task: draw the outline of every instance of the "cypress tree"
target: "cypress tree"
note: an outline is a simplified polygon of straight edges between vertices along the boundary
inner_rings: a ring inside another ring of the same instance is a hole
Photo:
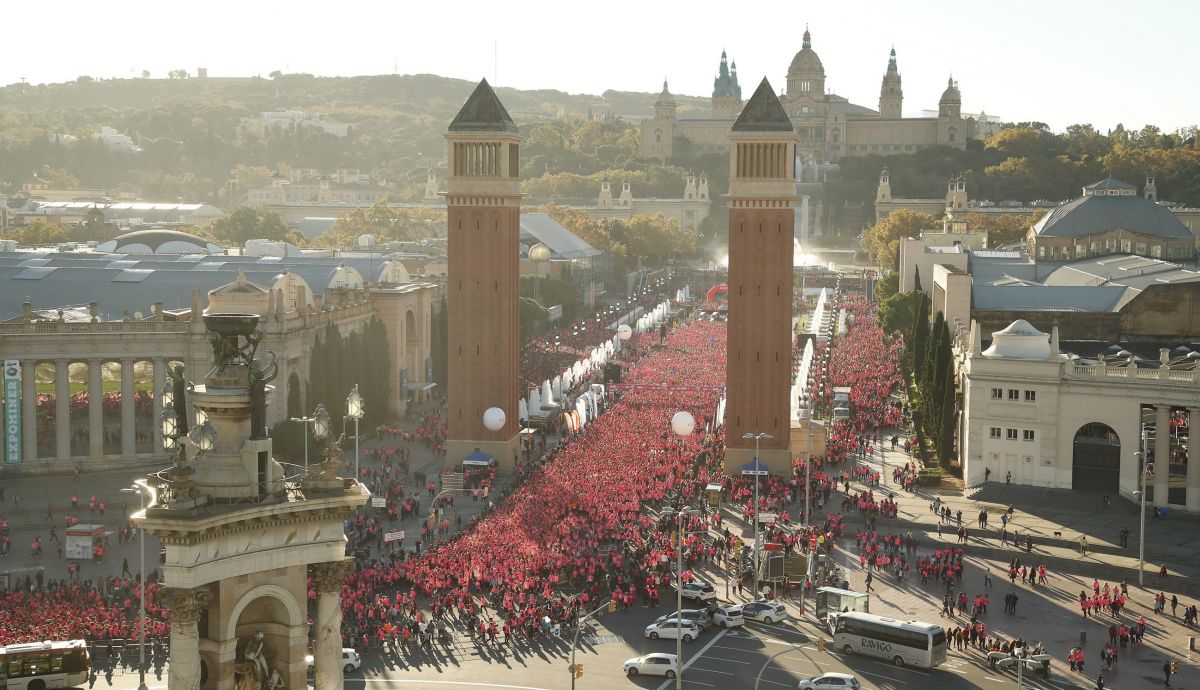
[[[923,370],[925,350],[929,337],[929,299],[920,299],[914,311],[914,322],[912,326],[911,337],[908,341],[909,357],[911,368],[910,381],[918,381]]]
[[[307,416],[313,412],[318,404],[323,402],[326,386],[325,346],[321,334],[314,337],[314,344],[310,356],[310,367],[307,393],[302,416]]]
[[[919,266],[913,268],[915,271],[914,276],[915,283],[914,284],[914,289],[918,291],[923,291],[920,275]]]

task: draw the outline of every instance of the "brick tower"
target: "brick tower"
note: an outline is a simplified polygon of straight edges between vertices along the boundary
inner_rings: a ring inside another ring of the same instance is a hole
[[[519,227],[521,198],[519,176],[519,130],[488,83],[483,79],[450,124],[447,133],[449,170],[446,198],[448,213],[448,432],[446,466],[455,466],[477,449],[493,457],[501,469],[512,469],[517,446],[518,423],[519,297]],[[496,406],[505,412],[505,424],[499,431],[489,431],[483,424],[484,411]]]
[[[727,404],[725,419],[727,435],[726,470],[735,473],[755,455],[755,441],[743,439],[743,434],[769,433],[773,438],[760,441],[760,459],[774,473],[790,474],[790,403],[792,344],[793,240],[795,189],[795,134],[790,119],[765,77],[732,127],[730,139],[728,318]]]

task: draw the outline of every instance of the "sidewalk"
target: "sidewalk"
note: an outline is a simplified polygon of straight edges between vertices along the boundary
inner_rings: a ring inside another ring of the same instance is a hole
[[[0,576],[7,572],[15,576],[32,575],[41,567],[45,579],[66,579],[67,559],[58,557],[55,544],[49,538],[51,524],[57,526],[59,539],[64,539],[67,515],[75,515],[81,523],[103,524],[111,531],[108,552],[103,562],[80,561],[80,580],[122,575],[123,560],[127,559],[130,572],[137,573],[139,565],[138,536],[123,544],[118,542],[117,531],[140,506],[137,494],[120,492],[146,473],[119,470],[86,472],[76,480],[69,476],[53,478],[36,476],[6,479],[4,501],[0,503],[0,519],[8,519],[12,546],[8,556],[0,556]],[[409,475],[404,478],[406,485],[413,486],[415,472],[422,472],[433,478],[442,466],[442,458],[419,443],[413,443]],[[404,542],[410,551],[419,537],[421,522],[428,516],[429,498],[421,489],[423,513],[393,524],[385,521],[389,529],[405,530],[408,534]],[[148,570],[156,569],[161,545],[154,536],[146,535],[146,557]],[[92,495],[108,504],[104,514],[89,512],[88,507]],[[43,554],[39,557],[30,556],[30,544],[38,535],[43,539]],[[362,444],[360,450],[393,446],[391,442],[372,440]],[[348,474],[353,474],[353,447],[343,452]],[[71,511],[70,498],[73,492],[78,496],[79,510]],[[364,468],[383,464],[363,458],[360,462]],[[470,495],[455,500],[461,511],[463,498],[470,504]],[[48,519],[47,506],[53,507],[53,519]],[[463,513],[464,523],[470,518]]]
[[[936,496],[956,514],[962,510],[962,525],[968,528],[968,555],[1007,561],[1012,557],[1043,562],[1061,572],[1068,569],[1092,576],[1137,583],[1139,518],[1136,506],[1119,498],[1106,510],[1098,494],[991,482],[968,498],[957,492],[919,486],[912,494],[891,483],[891,470],[913,460],[909,453],[889,450],[883,452],[882,486],[872,487],[876,494],[893,495],[899,509],[896,519],[878,518],[875,525],[879,531],[906,533],[911,530],[922,544],[956,545],[958,521],[943,526],[942,537],[937,534],[938,519],[929,508]],[[1161,520],[1146,519],[1145,581],[1148,586],[1165,586],[1178,592],[1200,597],[1200,524],[1177,515]],[[1007,545],[1001,541],[1000,515],[1011,506],[1015,509],[1009,524]],[[866,522],[858,512],[844,514],[850,532]],[[1117,544],[1121,527],[1130,529],[1128,549]],[[989,528],[978,528],[979,511],[988,510]],[[1163,582],[1158,577],[1159,565],[1166,565],[1170,576]],[[867,464],[880,470],[880,456],[878,452]],[[1025,537],[1033,536],[1033,551],[1025,551]],[[1081,553],[1080,537],[1087,537],[1087,553]],[[869,487],[852,481],[852,490],[865,490]],[[838,506],[827,504],[825,512],[837,512]],[[1013,546],[1015,535],[1021,538],[1020,549]]]

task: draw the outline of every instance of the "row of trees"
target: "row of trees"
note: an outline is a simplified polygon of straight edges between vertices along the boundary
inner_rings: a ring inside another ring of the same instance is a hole
[[[681,227],[677,221],[660,216],[634,215],[627,219],[601,218],[591,218],[586,212],[559,205],[548,205],[541,208],[556,221],[597,249],[611,251],[619,271],[630,263],[642,262],[657,265],[662,264],[669,258],[690,256],[698,246],[696,232]]]
[[[387,420],[389,412],[389,400],[392,383],[390,353],[385,325],[377,318],[372,318],[361,334],[355,330],[343,337],[335,325],[329,323],[323,336],[317,339],[311,356],[306,413],[311,413],[317,404],[323,404],[334,420],[335,437],[340,432],[342,418],[346,411],[345,399],[356,383],[364,400],[365,413],[361,424],[369,428]]]
[[[889,335],[903,335],[905,344],[904,365],[908,375],[911,407],[919,452],[923,457],[927,448],[932,449],[943,467],[949,468],[955,457],[955,432],[958,420],[956,379],[953,359],[951,334],[942,312],[938,312],[930,326],[931,299],[920,288],[920,275],[916,275],[917,289],[907,292],[899,292],[897,274],[893,272],[884,277],[876,286],[875,293],[881,304],[877,316],[881,328]]]

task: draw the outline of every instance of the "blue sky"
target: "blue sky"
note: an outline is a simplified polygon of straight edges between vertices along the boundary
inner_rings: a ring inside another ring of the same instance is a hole
[[[193,4],[174,0],[58,0],[52,17],[34,9],[29,17],[11,11],[0,53],[0,83],[64,81],[85,73],[94,77],[132,77],[147,69],[162,77],[169,69],[207,67],[211,76],[265,75],[277,69],[327,75],[431,73],[468,79],[497,76],[500,85],[601,94],[605,89],[657,91],[665,75],[674,92],[708,96],[722,47],[736,60],[747,94],[764,74],[778,90],[807,23],[832,91],[874,108],[889,49],[895,44],[903,80],[906,116],[934,107],[951,71],[960,84],[966,111],[985,110],[1008,120],[1041,120],[1056,128],[1087,121],[1104,130],[1120,122],[1128,128],[1154,123],[1168,130],[1200,122],[1200,74],[1186,54],[1195,49],[1194,27],[1200,24],[1200,1],[1182,0],[1150,5],[1116,1],[942,0],[805,2],[790,0],[596,2],[528,0],[523,2],[311,0],[276,3],[217,0]]]

